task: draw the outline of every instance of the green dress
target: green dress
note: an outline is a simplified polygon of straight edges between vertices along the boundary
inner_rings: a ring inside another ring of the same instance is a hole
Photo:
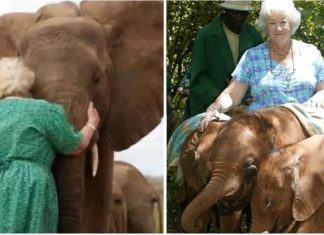
[[[75,131],[66,119],[62,106],[51,104],[43,100],[27,99],[4,99],[0,101],[0,233],[52,233],[57,232],[58,214],[58,210],[57,197],[55,185],[51,170],[52,163],[57,152],[65,154],[69,153],[78,147],[83,136],[80,132]]]

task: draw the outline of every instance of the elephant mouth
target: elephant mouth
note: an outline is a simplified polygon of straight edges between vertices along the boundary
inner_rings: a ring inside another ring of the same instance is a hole
[[[238,202],[236,201],[222,201],[219,203],[217,205],[219,212],[220,213],[223,215],[228,215],[234,212],[242,209],[248,204],[249,200],[248,199],[244,200]]]
[[[249,198],[249,194],[242,192],[240,193],[235,194],[232,196],[226,197],[220,201],[219,202],[217,205],[219,211],[222,215],[226,215],[230,214],[235,211],[241,210],[246,206],[248,205],[250,197]]]

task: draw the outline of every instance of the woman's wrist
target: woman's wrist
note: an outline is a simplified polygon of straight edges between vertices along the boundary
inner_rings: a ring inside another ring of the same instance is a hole
[[[96,131],[96,126],[89,122],[85,125],[90,128],[94,131]]]
[[[221,112],[221,108],[217,101],[215,102],[214,102],[208,107],[207,112],[213,112],[213,113],[217,111],[220,112]]]

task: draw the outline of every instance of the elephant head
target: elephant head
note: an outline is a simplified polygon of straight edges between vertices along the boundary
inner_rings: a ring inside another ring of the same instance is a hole
[[[288,147],[280,149],[266,157],[266,158],[261,164],[257,177],[256,186],[253,191],[251,199],[252,216],[252,221],[251,232],[262,232],[266,231],[273,232],[301,232],[305,233],[314,232],[322,232],[324,228],[321,222],[316,222],[319,218],[321,221],[324,211],[324,172],[323,168],[324,160],[324,135],[315,135]]]
[[[243,114],[232,119],[221,127],[209,153],[212,165],[212,171],[211,178],[207,185],[193,201],[186,208],[182,216],[182,225],[186,231],[191,232],[200,231],[202,226],[199,216],[207,210],[211,206],[218,203],[219,208],[225,212],[228,212],[242,209],[249,201],[251,190],[254,180],[254,176],[257,170],[257,166],[264,156],[279,147],[297,142],[307,137],[299,122],[295,116],[286,109],[281,107],[274,107],[261,110],[251,113]]]
[[[112,215],[110,218],[110,233],[126,233],[127,231],[127,207],[125,197],[121,189],[118,184],[114,181],[113,180],[112,197]]]
[[[211,150],[212,144],[218,133],[219,128],[225,123],[223,122],[212,122],[203,134],[198,128],[191,133],[186,139],[181,149],[180,156],[180,164],[183,174],[183,183],[178,186],[178,193],[183,209],[187,206],[190,201],[192,201],[195,196],[197,196],[207,183],[210,177],[211,173],[211,162],[209,158],[208,152]],[[204,224],[200,232],[207,232],[208,222],[215,226],[216,225],[215,208],[205,212],[202,219]]]
[[[101,121],[98,132],[99,167],[96,178],[92,177],[87,151],[81,156],[75,158],[67,157],[57,157],[54,166],[54,174],[57,185],[59,204],[59,232],[109,232],[109,214],[111,203],[113,151],[125,149],[138,141],[160,123],[163,111],[163,24],[146,24],[146,15],[154,14],[157,18],[154,23],[163,21],[163,5],[149,2],[142,2],[136,6],[136,11],[146,10],[146,5],[153,5],[151,12],[134,15],[130,13],[132,9],[126,2],[127,10],[116,13],[114,23],[124,21],[119,26],[118,30],[113,27],[108,28],[91,19],[80,17],[54,17],[36,23],[26,32],[19,47],[19,51],[24,61],[35,73],[36,78],[32,93],[35,98],[41,98],[53,102],[62,104],[70,121],[77,128],[81,128],[87,120],[86,112],[89,101],[93,101],[100,115]],[[133,29],[137,23],[145,27],[153,36],[145,32],[134,34]]]
[[[127,227],[127,233],[154,233],[156,228],[157,223],[161,225],[161,205],[159,196],[157,192],[153,186],[142,174],[137,168],[132,165],[128,163],[119,161],[114,161],[114,180],[118,183],[122,190],[125,196],[127,204],[127,216],[128,220]],[[158,209],[158,216],[159,218],[155,218],[156,213],[155,213],[154,209]]]

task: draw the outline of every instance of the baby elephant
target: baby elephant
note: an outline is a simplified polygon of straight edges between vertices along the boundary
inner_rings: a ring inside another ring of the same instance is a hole
[[[269,155],[265,161],[261,164],[257,178],[256,186],[252,194],[251,204],[252,210],[252,221],[251,232],[284,232],[315,233],[324,232],[324,223],[322,222],[324,218],[324,135],[316,135],[290,146],[279,150]]]
[[[159,226],[162,226],[162,211],[160,199],[158,194],[154,187],[140,171],[134,166],[128,163],[120,161],[114,161],[114,167],[113,180],[119,185],[122,192],[125,198],[127,207],[127,233],[147,233],[162,232],[162,228]]]

